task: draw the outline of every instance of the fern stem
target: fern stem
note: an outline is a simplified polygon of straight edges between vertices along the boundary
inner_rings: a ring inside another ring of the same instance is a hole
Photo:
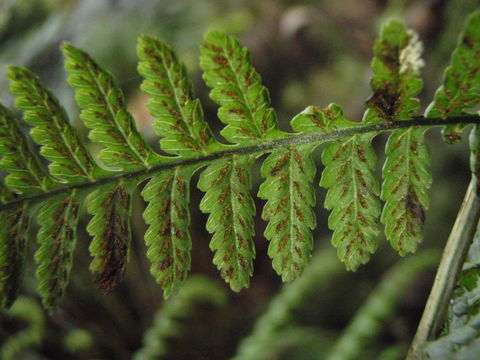
[[[406,359],[422,359],[422,347],[426,342],[435,338],[443,322],[445,313],[451,297],[457,278],[474,235],[480,216],[480,199],[476,194],[476,181],[472,180],[469,185],[459,212],[446,244],[427,303],[415,336]]]
[[[426,118],[423,116],[418,116],[411,119],[387,122],[371,125],[361,125],[338,130],[326,134],[322,133],[304,135],[290,136],[283,138],[244,147],[238,146],[231,146],[228,150],[215,152],[209,155],[177,160],[173,156],[171,161],[156,165],[152,167],[130,172],[124,172],[111,176],[102,178],[95,181],[76,184],[55,188],[47,192],[23,197],[19,197],[9,202],[0,205],[0,211],[4,209],[10,208],[24,201],[34,201],[44,199],[63,192],[70,191],[74,189],[82,189],[93,188],[103,184],[114,182],[124,179],[133,179],[155,174],[161,171],[179,166],[207,163],[211,161],[233,155],[244,155],[248,154],[268,152],[276,148],[309,143],[321,143],[335,140],[357,134],[372,133],[381,133],[391,131],[396,129],[416,127],[419,128],[429,128],[437,126],[442,126],[454,124],[480,124],[480,115],[467,115],[463,116],[456,116],[445,119],[440,117],[434,118]]]

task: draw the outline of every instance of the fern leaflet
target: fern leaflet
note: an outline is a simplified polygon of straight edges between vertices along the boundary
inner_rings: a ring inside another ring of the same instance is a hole
[[[150,167],[159,160],[158,155],[154,153],[137,131],[132,116],[127,110],[122,92],[116,85],[111,74],[100,68],[97,63],[84,52],[69,44],[64,44],[62,50],[67,60],[65,66],[69,74],[68,82],[76,91],[75,95],[77,103],[82,110],[81,117],[87,127],[92,128],[88,136],[93,142],[97,142],[105,147],[100,154],[100,158],[107,166],[124,170],[142,167]]]
[[[88,213],[94,216],[87,226],[87,231],[94,237],[88,249],[93,257],[90,268],[95,277],[94,281],[96,286],[107,293],[114,289],[122,279],[128,259],[128,254],[131,237],[130,228],[130,214],[131,204],[129,191],[123,183],[117,184],[108,184],[100,187],[95,191],[91,193],[87,199],[88,207]]]
[[[5,179],[5,184],[14,191],[21,194],[24,193],[29,194],[47,190],[52,184],[51,180],[37,158],[32,152],[25,137],[22,132],[17,121],[8,109],[0,104],[0,155],[2,156],[0,162],[0,168],[8,174]]]
[[[147,256],[152,263],[151,272],[163,289],[166,298],[181,285],[186,278],[190,268],[191,258],[190,254],[191,248],[191,239],[188,227],[190,215],[188,210],[190,181],[194,169],[190,167],[175,167],[174,169],[158,174],[151,179],[142,191],[143,198],[149,203],[143,215],[145,220],[149,227],[145,234],[145,240],[148,247]]]
[[[209,97],[221,106],[218,112],[219,119],[227,125],[221,132],[222,136],[230,142],[246,144],[250,142],[262,140],[270,137],[277,132],[277,125],[276,114],[270,106],[270,100],[268,91],[261,83],[260,77],[251,64],[250,54],[248,50],[240,45],[238,40],[219,31],[211,31],[205,35],[205,40],[201,46],[200,66],[204,71],[204,79],[206,83],[212,90]]]
[[[23,207],[17,209],[4,211],[0,213],[0,303],[3,308],[7,308],[11,306],[17,297],[18,290],[22,280],[25,264],[26,253],[28,237],[29,219],[27,211],[28,202],[26,202]]]
[[[382,173],[384,180],[380,196],[385,202],[381,219],[385,226],[385,233],[392,246],[402,255],[415,250],[422,237],[422,231],[425,219],[425,210],[429,207],[428,190],[432,181],[428,168],[430,162],[429,153],[423,137],[424,129],[411,128],[394,130],[389,138],[386,148],[386,160]],[[380,38],[375,45],[375,55],[372,65],[375,75],[370,83],[375,94],[367,103],[368,109],[365,115],[366,121],[387,121],[411,119],[419,109],[419,101],[415,97],[422,88],[422,82],[419,76],[419,69],[424,65],[420,59],[421,46],[417,34],[395,21],[391,21],[383,27]]]
[[[268,254],[272,259],[274,268],[284,281],[291,281],[301,274],[310,257],[313,244],[311,231],[316,225],[316,219],[311,207],[315,205],[315,196],[312,184],[315,173],[315,167],[310,155],[314,145],[307,144],[295,147],[288,147],[272,152],[262,165],[262,176],[267,179],[261,184],[258,194],[260,198],[268,200],[263,210],[262,218],[269,222],[265,232],[265,237],[270,240]]]
[[[51,174],[58,179],[71,183],[82,181],[86,179],[90,181],[94,179],[94,173],[96,166],[88,153],[81,143],[77,134],[72,127],[64,110],[50,91],[46,89],[35,74],[24,68],[10,66],[8,75],[10,82],[10,89],[16,97],[16,106],[24,111],[24,120],[34,127],[30,133],[35,142],[42,145],[41,154],[50,161],[49,168]]]
[[[40,246],[35,255],[35,259],[38,266],[36,275],[39,280],[39,285],[38,290],[42,298],[44,307],[51,311],[55,309],[64,294],[69,282],[70,272],[73,261],[73,255],[77,240],[77,225],[79,213],[79,205],[78,192],[74,189],[71,193],[63,194],[56,199],[46,202],[39,211],[37,217],[37,222],[40,227],[37,237]]]
[[[216,142],[208,125],[203,119],[202,108],[199,99],[193,99],[192,86],[187,76],[185,66],[179,61],[170,46],[154,38],[144,36],[139,39],[137,51],[140,59],[139,71],[146,79],[142,85],[143,91],[152,97],[148,105],[149,111],[156,119],[152,126],[158,135],[164,137],[161,141],[161,146],[163,150],[169,153],[188,156],[197,156],[201,154],[207,155],[215,146]]]
[[[480,102],[480,64],[477,62],[480,57],[480,11],[476,11],[467,18],[463,31],[459,38],[457,46],[452,54],[450,66],[446,69],[443,85],[436,91],[434,100],[429,106],[426,112],[426,117],[439,117],[446,118],[450,116],[465,114],[465,110],[473,108]],[[460,135],[465,125],[458,124],[446,126],[443,133],[445,139],[449,142],[454,142],[460,139]]]
[[[211,164],[202,172],[198,184],[199,189],[206,192],[200,204],[200,208],[203,212],[210,213],[206,226],[208,231],[214,234],[209,246],[215,253],[213,261],[220,271],[222,276],[230,285],[233,290],[238,291],[249,284],[249,279],[253,272],[253,260],[255,253],[252,237],[254,232],[252,217],[255,211],[253,200],[250,194],[251,179],[250,174],[251,157],[234,155],[228,159],[215,162]]]

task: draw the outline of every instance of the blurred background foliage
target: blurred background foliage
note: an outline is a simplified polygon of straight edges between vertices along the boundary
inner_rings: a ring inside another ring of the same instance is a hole
[[[24,296],[8,311],[0,313],[0,346],[3,359],[229,359],[288,359],[335,358],[337,349],[361,349],[359,353],[346,352],[341,359],[402,359],[414,333],[432,282],[438,251],[445,242],[469,179],[467,142],[451,145],[442,144],[438,130],[428,132],[434,178],[431,208],[428,213],[423,249],[435,249],[418,255],[416,272],[403,281],[401,291],[370,316],[354,317],[357,309],[382,306],[381,301],[368,305],[383,290],[380,280],[384,275],[389,283],[395,276],[385,274],[399,259],[383,238],[371,262],[355,273],[346,272],[329,244],[330,233],[327,228],[327,212],[322,208],[325,192],[317,187],[318,226],[312,263],[301,279],[289,285],[282,285],[266,254],[268,244],[262,235],[265,225],[257,214],[255,227],[257,252],[254,276],[249,289],[234,294],[223,282],[213,264],[205,224],[206,217],[197,210],[201,193],[193,187],[191,206],[193,239],[192,270],[195,274],[178,294],[165,302],[158,287],[149,273],[143,240],[145,228],[141,215],[144,204],[138,195],[134,205],[134,241],[125,280],[112,294],[104,296],[94,288],[89,272],[88,235],[81,231],[70,286],[60,308],[50,317],[38,305],[33,265],[29,267],[22,292]],[[69,41],[87,51],[104,67],[112,72],[124,90],[139,128],[155,147],[158,143],[150,127],[151,118],[145,109],[146,97],[138,90],[141,80],[136,71],[136,39],[141,34],[155,35],[172,44],[181,60],[185,62],[194,82],[195,92],[204,104],[206,118],[217,132],[220,127],[214,104],[210,101],[198,67],[198,47],[206,30],[217,28],[235,34],[251,50],[254,64],[269,89],[283,129],[288,129],[291,117],[311,104],[325,106],[332,102],[340,103],[349,119],[360,121],[369,94],[370,62],[373,44],[382,22],[391,17],[401,18],[419,33],[424,43],[426,66],[424,73],[425,87],[421,101],[425,108],[439,85],[465,16],[480,5],[479,0],[340,0],[334,1],[250,0],[0,0],[0,101],[12,105],[4,75],[6,64],[24,65],[32,69],[54,90],[78,127],[82,128],[71,90],[66,84],[59,47],[62,41]],[[385,136],[375,138],[381,164]],[[258,162],[253,177],[255,192],[260,181]],[[365,336],[365,330],[374,332],[375,336]],[[257,210],[264,204],[257,199]]]

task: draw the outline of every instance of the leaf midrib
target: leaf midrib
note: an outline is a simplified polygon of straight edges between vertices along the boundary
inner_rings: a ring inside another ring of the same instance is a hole
[[[114,113],[112,106],[108,100],[107,101],[108,97],[103,88],[100,84],[97,77],[92,70],[90,65],[86,63],[86,67],[89,74],[94,81],[102,96],[106,99],[105,103],[112,119],[115,125],[115,128],[119,131],[127,145],[130,150],[136,155],[137,159],[141,161],[144,167],[148,169],[151,167],[147,160],[142,157],[137,150],[136,147],[132,146],[132,145],[123,128],[118,122]],[[132,118],[129,112],[125,109],[126,114],[130,121]],[[146,149],[148,153],[149,149]]]
[[[196,164],[200,166],[204,166],[214,160],[225,158],[232,155],[242,155],[258,153],[260,155],[278,148],[309,143],[321,143],[356,134],[375,133],[375,135],[385,132],[403,128],[423,127],[428,129],[432,127],[456,124],[480,124],[480,115],[470,115],[466,116],[460,116],[450,117],[446,120],[440,117],[434,118],[426,118],[422,116],[415,117],[410,120],[392,121],[373,125],[366,125],[354,126],[343,129],[330,132],[326,134],[321,132],[310,134],[305,134],[285,137],[280,139],[271,140],[268,142],[244,147],[236,146],[232,146],[227,150],[214,152],[207,156],[203,156],[192,158],[178,159],[174,157],[163,163],[151,166],[152,167],[129,172],[122,172],[109,177],[100,178],[93,182],[87,182],[54,188],[50,191],[17,198],[6,203],[0,204],[0,211],[4,209],[12,207],[21,202],[32,200],[41,200],[65,191],[70,191],[74,189],[82,189],[93,188],[105,184],[123,180],[142,180],[158,172],[178,166],[184,166]]]

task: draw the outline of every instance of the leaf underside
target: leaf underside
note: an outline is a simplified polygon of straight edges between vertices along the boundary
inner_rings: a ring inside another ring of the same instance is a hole
[[[434,100],[427,109],[425,117],[439,117],[446,118],[450,116],[461,115],[467,110],[472,108],[479,104],[480,100],[480,64],[478,60],[480,57],[480,12],[478,11],[469,16],[466,21],[463,31],[459,38],[456,49],[452,53],[450,66],[446,69],[444,80],[442,86],[436,91]],[[461,133],[466,125],[459,124],[446,126],[443,132],[444,139],[448,142],[452,143],[461,139]]]
[[[329,228],[333,230],[332,244],[338,248],[338,255],[349,270],[356,270],[359,265],[366,263],[377,247],[376,238],[379,232],[379,227],[377,220],[380,213],[380,204],[377,197],[379,190],[378,182],[374,174],[374,170],[376,166],[376,156],[371,143],[371,134],[353,136],[340,142],[334,142],[327,146],[322,154],[322,162],[326,166],[319,184],[329,190],[325,202],[325,207],[332,210],[329,220]]]
[[[89,214],[94,215],[88,224],[87,230],[93,238],[89,248],[91,254],[93,259],[90,265],[90,269],[94,275],[94,282],[96,286],[107,293],[114,289],[122,279],[127,263],[129,246],[131,238],[130,229],[130,211],[131,201],[129,193],[126,187],[121,184],[107,184],[90,194],[87,200]]]
[[[213,261],[220,271],[222,276],[230,285],[235,292],[244,287],[248,287],[250,277],[253,271],[253,259],[255,255],[255,250],[252,238],[254,233],[253,222],[253,216],[255,212],[255,207],[250,192],[251,181],[250,176],[251,157],[234,155],[229,158],[211,163],[201,174],[198,184],[199,189],[206,193],[200,204],[200,209],[204,212],[210,214],[206,225],[207,230],[213,234],[210,247],[215,253]]]
[[[11,306],[15,300],[22,280],[24,269],[28,237],[29,217],[24,208],[19,208],[14,210],[7,210],[0,213],[0,301],[2,307],[7,308]]]
[[[164,290],[165,297],[167,297],[179,287],[185,280],[190,267],[191,259],[191,239],[189,229],[189,196],[190,180],[194,169],[187,167],[177,167],[171,170],[161,173],[150,179],[142,191],[143,198],[149,203],[143,214],[145,220],[149,227],[145,234],[145,240],[148,247],[147,256],[152,263],[150,271]]]
[[[386,202],[380,219],[385,225],[385,233],[393,248],[403,255],[416,250],[418,244],[421,240],[426,211],[429,205],[428,190],[432,181],[429,169],[430,158],[428,149],[424,141],[424,129],[407,128],[394,130],[390,136],[385,150],[386,158],[382,173],[383,180],[381,198]],[[420,105],[416,96],[422,88],[422,82],[419,71],[423,64],[420,58],[422,48],[415,33],[396,21],[392,21],[383,27],[380,39],[375,44],[375,57],[371,64],[375,74],[371,82],[374,94],[367,104],[368,109],[365,115],[365,122],[377,117],[375,121],[385,121],[410,119],[418,112]]]
[[[304,145],[276,150],[267,157],[262,166],[262,176],[267,179],[260,187],[258,196],[263,199],[268,200],[262,212],[262,218],[268,222],[264,235],[270,242],[268,253],[272,259],[274,268],[284,281],[291,281],[300,275],[310,258],[313,243],[311,231],[316,225],[316,219],[312,208],[315,203],[315,196],[312,184],[315,173],[315,166],[310,154],[315,145]]]
[[[73,254],[77,240],[77,236],[76,232],[79,212],[79,201],[77,193],[74,191],[69,194],[63,194],[56,199],[46,202],[37,214],[37,223],[41,226],[37,236],[40,246],[35,255],[35,259],[38,267],[36,275],[39,281],[38,291],[42,297],[44,306],[49,310],[53,310],[62,298],[68,284],[73,261]]]
[[[430,157],[424,138],[425,127],[408,126],[408,120],[415,119],[420,109],[418,95],[422,88],[420,75],[422,46],[416,34],[397,21],[389,21],[383,28],[374,48],[372,90],[362,122],[347,121],[339,105],[309,106],[291,120],[292,133],[279,130],[275,111],[271,105],[268,91],[253,67],[249,51],[233,37],[218,31],[208,32],[201,47],[200,65],[212,100],[219,105],[218,118],[225,126],[219,131],[227,143],[218,142],[204,117],[200,100],[196,98],[185,68],[170,46],[153,37],[142,36],[138,42],[139,72],[144,78],[141,88],[149,98],[148,107],[163,155],[157,154],[137,130],[132,115],[128,112],[123,94],[110,73],[100,67],[87,53],[69,44],[62,47],[66,60],[65,67],[91,141],[102,146],[97,164],[58,101],[33,73],[22,67],[9,67],[10,88],[31,134],[30,138],[10,110],[0,104],[0,169],[5,175],[0,184],[0,297],[2,306],[8,307],[15,299],[23,272],[30,219],[37,222],[39,247],[35,255],[40,294],[45,307],[51,312],[58,305],[67,288],[73,261],[79,212],[83,205],[91,216],[87,229],[93,239],[88,247],[93,258],[90,265],[95,284],[106,293],[114,289],[122,279],[128,260],[130,241],[131,194],[140,183],[146,181],[141,193],[147,205],[143,215],[148,227],[145,237],[152,274],[163,289],[165,297],[173,295],[184,282],[190,269],[192,241],[189,226],[190,180],[200,170],[198,188],[205,193],[199,209],[208,215],[206,228],[212,235],[210,247],[214,253],[213,262],[234,291],[249,286],[255,254],[254,237],[255,204],[251,194],[251,167],[264,154],[258,197],[266,201],[261,217],[267,222],[264,234],[269,242],[268,252],[276,272],[287,282],[299,278],[308,262],[313,245],[312,230],[316,227],[314,181],[316,169],[311,153],[323,142],[331,142],[323,149],[322,161],[325,166],[319,185],[327,189],[325,207],[332,211],[327,224],[333,232],[332,242],[347,269],[354,270],[367,261],[376,249],[381,219],[388,241],[402,255],[415,251],[421,240],[426,211],[429,205],[428,190],[432,180],[429,170]],[[470,16],[446,74],[445,81],[426,113],[426,117],[444,118],[465,114],[479,102],[480,62],[480,11]],[[394,126],[386,146],[381,188],[375,175],[377,160],[371,141],[382,129],[387,130]],[[39,145],[39,157],[31,141]],[[382,212],[379,197],[386,202]],[[396,128],[404,120],[405,127]]]

